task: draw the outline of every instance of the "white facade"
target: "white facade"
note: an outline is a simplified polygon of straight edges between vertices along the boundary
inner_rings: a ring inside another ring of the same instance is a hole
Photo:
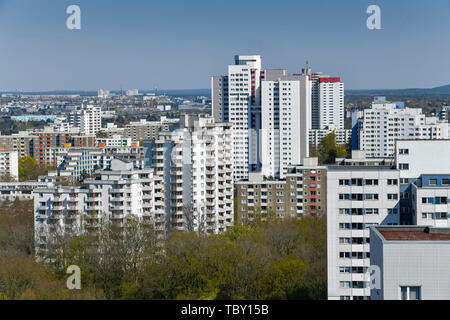
[[[86,105],[88,106],[83,107],[79,110],[74,111],[70,115],[70,122],[71,126],[80,128],[81,132],[82,132],[86,135],[96,135],[100,130],[101,132],[102,112],[101,107],[97,107],[90,105]]]
[[[18,169],[19,161],[18,152],[16,151],[0,151],[0,177],[3,176],[8,176],[17,181],[19,177],[19,173]]]
[[[139,90],[137,89],[130,89],[132,90],[127,90],[126,93],[127,96],[135,96],[139,95]]]
[[[435,228],[411,226],[401,226],[399,227],[381,227],[371,228],[370,240],[371,244],[371,254],[370,263],[380,269],[375,278],[378,285],[371,290],[371,300],[450,300],[450,274],[448,270],[450,263],[450,228]]]
[[[423,174],[445,174],[450,173],[450,161],[446,161],[446,159],[450,159],[450,140],[444,139],[440,140],[396,140],[396,165],[400,172],[400,178],[402,179],[402,183],[409,183],[413,181]]]
[[[404,107],[402,103],[389,103],[384,101],[382,102],[374,102],[371,108],[364,110],[364,114],[361,123],[361,130],[359,134],[360,140],[360,149],[365,150],[367,157],[393,157],[395,153],[395,141],[399,139],[447,139],[449,131],[447,122],[439,122],[433,117],[426,118],[421,109],[417,108],[413,109]]]
[[[369,227],[378,225],[399,224],[399,171],[387,166],[329,166],[327,173],[327,246],[328,299],[335,300],[368,299],[370,292],[369,284],[370,276],[368,270],[370,263]]]
[[[262,171],[263,175],[280,178],[284,178],[289,165],[301,164],[303,159],[309,157],[309,138],[311,103],[311,82],[308,76],[286,76],[273,80],[268,80],[262,81],[261,96],[262,104],[261,157]]]
[[[412,184],[412,222],[414,225],[440,227],[450,227],[450,221],[449,217],[450,209],[449,205],[450,193],[450,174],[445,175],[439,174],[441,175],[423,175]]]
[[[261,56],[236,56],[234,65],[228,65],[228,93],[229,115],[229,120],[233,125],[232,130],[234,179],[237,181],[243,179],[248,179],[249,165],[251,161],[251,142],[250,140],[252,132],[251,121],[253,106],[260,106],[260,86],[261,60]],[[259,128],[252,128],[256,130]]]
[[[51,155],[52,163],[57,167],[57,171],[50,171],[48,175],[53,177],[57,176],[70,178],[73,181],[80,180],[83,176],[90,175],[95,171],[99,169],[105,170],[110,168],[113,160],[116,159],[132,163],[133,167],[139,169],[143,169],[145,165],[145,158],[143,148],[131,145],[129,146],[108,146],[93,148],[50,148],[49,150]]]
[[[10,201],[14,201],[15,199],[24,200],[33,200],[33,189],[52,187],[54,182],[50,181],[25,181],[23,182],[0,182],[0,202],[5,200]]]
[[[130,146],[131,148],[132,143],[132,139],[130,138],[124,138],[120,135],[113,135],[112,137],[108,138],[96,138],[96,146],[109,147],[125,147]]]
[[[319,129],[326,129],[332,127],[339,129],[344,129],[344,83],[340,81],[340,78],[319,77],[318,82],[319,116]]]
[[[334,129],[330,129],[314,130],[316,129],[309,130],[309,143],[315,146],[318,146],[322,140],[324,138],[330,134],[335,134],[335,138],[336,144],[343,145],[349,142],[352,136],[352,130],[350,129],[340,129],[332,128]]]
[[[234,178],[236,181],[240,180],[247,179],[249,172],[258,169],[260,148],[259,133],[261,126],[261,94],[260,89],[261,79],[264,79],[264,71],[261,70],[261,57],[258,55],[236,55],[234,64],[228,66],[228,72],[227,76],[212,77],[212,110],[213,116],[216,122],[229,122],[233,124],[232,131],[233,155]]]
[[[139,170],[134,170],[132,164],[123,162],[119,160],[113,160],[110,171],[98,171],[101,180],[86,180],[82,187],[53,187],[34,190],[35,237],[36,247],[44,249],[47,237],[54,233],[66,233],[79,234],[87,230],[95,229],[103,221],[113,221],[120,224],[129,216],[134,216],[153,223],[158,230],[165,232],[165,220],[163,204],[159,204],[155,202],[153,173],[153,169]]]
[[[302,69],[303,74],[309,76],[312,82],[311,99],[311,129],[320,130],[328,129],[332,127],[339,129],[344,129],[344,84],[339,77],[331,77],[320,72],[312,72],[311,68],[306,68]]]
[[[215,233],[223,231],[234,223],[233,182],[233,164],[231,135],[231,124],[225,123],[215,123],[213,118],[200,118],[193,128],[183,128],[170,133],[161,134],[159,138],[147,146],[151,152],[151,164],[155,169],[155,175],[160,177],[159,182],[165,193],[166,213],[171,229],[186,230],[189,218],[187,214],[195,219],[195,230],[199,230],[200,225],[207,233]]]

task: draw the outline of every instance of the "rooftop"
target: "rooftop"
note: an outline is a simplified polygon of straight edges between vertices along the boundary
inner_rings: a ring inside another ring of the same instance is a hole
[[[426,227],[416,226],[380,226],[373,228],[381,234],[385,241],[450,241],[450,228],[437,228],[425,226]]]

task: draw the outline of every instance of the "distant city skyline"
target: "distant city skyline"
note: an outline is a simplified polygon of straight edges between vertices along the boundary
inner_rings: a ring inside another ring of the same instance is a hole
[[[340,76],[348,89],[383,89],[430,88],[450,84],[450,61],[448,57],[450,38],[445,37],[450,29],[450,2],[445,0],[426,1],[408,0],[389,1],[385,0],[337,2],[331,0],[311,1],[234,1],[221,2],[198,0],[183,1],[177,0],[156,1],[132,0],[126,2],[99,0],[60,1],[0,0],[0,40],[3,44],[0,53],[0,91],[94,91],[100,88],[110,90],[131,89],[150,90],[209,89],[211,76],[222,74],[226,65],[231,64],[235,54],[254,54],[262,56],[264,68],[285,68],[290,73],[298,73],[308,60],[312,70]],[[80,5],[82,16],[81,30],[67,30],[66,25],[66,8],[73,4]],[[380,5],[382,16],[382,30],[366,29],[367,7],[373,4]]]

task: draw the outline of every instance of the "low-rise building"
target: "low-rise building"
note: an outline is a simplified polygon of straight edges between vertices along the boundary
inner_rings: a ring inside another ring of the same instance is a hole
[[[288,166],[285,179],[276,180],[264,177],[259,174],[250,174],[248,180],[240,181],[236,182],[236,193],[237,201],[236,216],[237,222],[244,223],[252,220],[258,216],[264,217],[268,215],[274,215],[280,218],[289,217],[294,218],[298,218],[309,215],[318,216],[326,215],[326,167],[317,165],[317,158],[305,159],[306,165]]]
[[[370,264],[373,270],[370,294],[371,300],[450,300],[450,274],[448,270],[450,263],[450,229],[421,226],[399,226],[393,227],[385,226],[371,227],[370,234]]]

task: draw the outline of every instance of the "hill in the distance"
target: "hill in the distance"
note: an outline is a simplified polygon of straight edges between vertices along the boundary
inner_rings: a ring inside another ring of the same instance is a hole
[[[377,94],[381,95],[385,94],[394,95],[392,94],[401,95],[405,94],[416,95],[439,94],[443,94],[445,95],[450,94],[450,83],[449,85],[445,85],[437,87],[431,88],[419,88],[397,89],[383,89],[369,90],[371,89],[363,90],[346,90],[346,94],[353,94],[357,95],[364,94]]]

